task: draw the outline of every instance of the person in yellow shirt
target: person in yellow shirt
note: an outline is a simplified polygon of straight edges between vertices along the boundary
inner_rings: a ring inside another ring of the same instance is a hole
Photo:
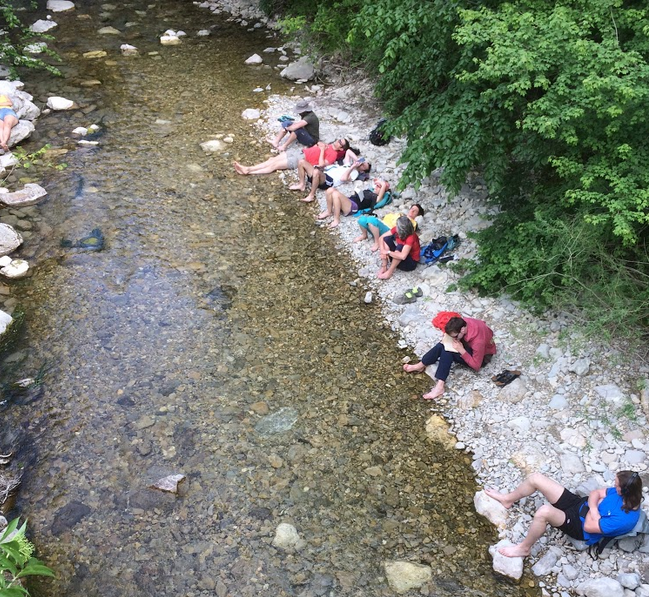
[[[398,219],[402,214],[398,212],[388,214],[381,220],[376,216],[363,215],[358,218],[358,224],[361,229],[361,234],[352,241],[359,242],[368,238],[368,232],[373,236],[374,243],[370,250],[375,253],[379,248],[379,240],[381,236],[390,230],[395,226]],[[418,204],[414,204],[409,210],[407,215],[412,222],[416,230],[417,225],[414,219],[425,214],[422,206]]]

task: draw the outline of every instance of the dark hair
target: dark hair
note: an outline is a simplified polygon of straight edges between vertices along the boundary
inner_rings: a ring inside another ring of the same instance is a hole
[[[423,217],[425,213],[424,208],[419,204],[414,204],[414,206],[418,208],[419,216],[421,216]]]
[[[450,335],[459,333],[462,328],[466,326],[465,320],[460,317],[452,317],[447,323],[445,327],[445,332]]]
[[[349,149],[350,145],[348,140],[347,139],[343,139],[343,142],[342,147],[343,151],[347,151]]]
[[[616,474],[620,489],[620,493],[623,499],[623,511],[628,513],[631,510],[637,510],[642,502],[642,480],[639,473],[631,471],[621,471]]]
[[[367,165],[367,171],[366,169],[365,173],[368,174],[371,172],[372,166],[370,162],[365,162]]]

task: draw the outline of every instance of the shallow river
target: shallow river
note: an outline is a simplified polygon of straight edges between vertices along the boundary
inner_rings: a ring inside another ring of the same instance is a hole
[[[432,565],[433,580],[424,595],[521,596],[532,583],[525,578],[522,589],[493,578],[487,548],[496,534],[473,510],[474,483],[468,456],[430,443],[423,430],[431,406],[416,400],[428,382],[399,373],[400,353],[376,306],[363,304],[364,288],[354,285],[353,269],[327,232],[315,228],[311,211],[286,191],[275,176],[244,180],[232,171],[231,160],[263,158],[240,114],[245,107],[262,106],[263,95],[250,92],[271,83],[274,93],[288,90],[272,68],[243,66],[246,57],[278,42],[183,2],[131,3],[110,10],[88,1],[74,13],[59,15],[55,46],[63,58],[64,79],[47,76],[28,89],[42,105],[50,94],[75,99],[81,109],[42,117],[29,148],[67,149],[67,170],[38,173],[50,193],[45,203],[18,214],[33,226],[21,255],[35,266],[35,275],[12,288],[28,315],[25,333],[2,367],[5,378],[46,369],[42,397],[3,408],[4,429],[14,428],[26,473],[15,513],[27,516],[40,557],[57,571],[57,580],[42,583],[36,594],[49,597],[394,595],[386,583],[381,562],[398,558]],[[294,523],[306,545],[289,555],[270,545],[279,522]],[[62,247],[61,239],[77,240],[100,227],[107,243],[101,253]],[[148,484],[171,472],[188,476],[180,497],[149,489]],[[77,147],[69,131],[96,122],[103,126],[97,147]],[[232,134],[235,142],[221,155],[204,155],[198,144],[217,134]],[[178,47],[161,47],[156,39],[166,28],[182,28],[191,35]],[[122,58],[117,48],[126,41],[140,48],[140,57]],[[97,35],[97,29],[108,24],[126,33],[120,36]],[[82,53],[105,48],[108,57],[85,60]],[[213,26],[211,37],[196,37],[197,30]]]

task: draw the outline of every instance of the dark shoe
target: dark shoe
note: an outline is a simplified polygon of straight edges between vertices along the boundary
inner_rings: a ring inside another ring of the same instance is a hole
[[[505,370],[497,375],[492,377],[492,381],[499,387],[503,387],[507,385],[513,381],[521,375],[521,371],[511,370]]]

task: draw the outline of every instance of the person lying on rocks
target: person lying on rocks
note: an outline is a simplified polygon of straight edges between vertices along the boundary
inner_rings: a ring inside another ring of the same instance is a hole
[[[381,221],[376,215],[362,215],[358,217],[358,224],[361,230],[361,234],[352,240],[355,243],[366,240],[369,232],[374,240],[371,250],[373,253],[379,249],[380,237],[388,232],[395,226],[398,219],[402,214],[397,212],[387,214]],[[414,204],[408,211],[407,216],[411,221],[415,230],[417,230],[416,218],[424,215],[424,208],[418,204]]]
[[[13,104],[10,98],[5,95],[0,95],[0,148],[5,152],[9,151],[8,142],[10,138],[12,128],[18,124],[19,120],[17,115],[13,108]]]
[[[508,557],[525,557],[529,555],[535,542],[544,535],[548,524],[575,539],[584,541],[589,545],[595,544],[603,537],[612,537],[622,535],[631,531],[638,521],[642,499],[642,480],[637,472],[621,471],[616,474],[614,487],[595,489],[586,498],[576,495],[555,481],[539,473],[532,474],[512,492],[503,494],[493,489],[485,489],[485,493],[508,509],[519,500],[540,491],[549,503],[542,506],[537,510],[527,534],[523,541],[517,545],[502,547],[497,550],[502,554]]]
[[[276,150],[285,151],[296,140],[306,147],[310,147],[316,144],[319,140],[319,119],[313,111],[311,104],[303,99],[295,104],[294,111],[300,116],[300,120],[287,120],[281,123],[282,129],[274,138],[268,141]]]
[[[388,182],[375,178],[373,182],[374,184],[374,194],[370,193],[372,205],[365,205],[365,193],[363,200],[356,192],[349,197],[333,188],[329,188],[326,192],[326,199],[327,207],[317,217],[318,220],[323,220],[333,216],[333,221],[329,224],[329,228],[336,228],[340,223],[340,215],[349,216],[355,214],[361,209],[372,207],[383,199],[384,195],[388,192],[390,187]]]
[[[339,139],[330,144],[326,144],[319,142],[315,145],[301,151],[294,147],[271,158],[261,163],[251,166],[244,166],[235,161],[234,166],[235,170],[240,174],[245,175],[255,175],[268,174],[278,170],[297,169],[299,160],[303,157],[313,166],[323,166],[332,164],[338,160],[344,158],[346,152],[349,148],[349,142],[345,139]]]
[[[408,216],[400,216],[397,220],[395,227],[381,235],[379,245],[381,261],[381,266],[377,275],[381,279],[390,279],[397,268],[403,271],[415,271],[420,258],[420,246],[419,239],[412,222]]]
[[[298,163],[298,183],[290,186],[290,190],[305,191],[307,181],[311,184],[311,189],[308,195],[300,201],[307,202],[314,202],[316,189],[326,190],[337,187],[346,182],[352,182],[356,180],[360,173],[369,173],[371,169],[371,164],[364,160],[360,160],[352,150],[348,149],[343,160],[343,165],[334,164],[324,167],[314,166],[305,159],[301,159]]]
[[[407,372],[424,372],[427,366],[439,362],[435,376],[437,383],[423,398],[427,400],[438,398],[444,393],[446,381],[453,363],[459,363],[468,366],[477,371],[483,366],[489,363],[496,352],[496,347],[493,337],[493,332],[484,321],[466,317],[451,317],[443,330],[450,338],[450,345],[440,342],[424,355],[419,363],[413,364],[404,364],[403,369]]]

